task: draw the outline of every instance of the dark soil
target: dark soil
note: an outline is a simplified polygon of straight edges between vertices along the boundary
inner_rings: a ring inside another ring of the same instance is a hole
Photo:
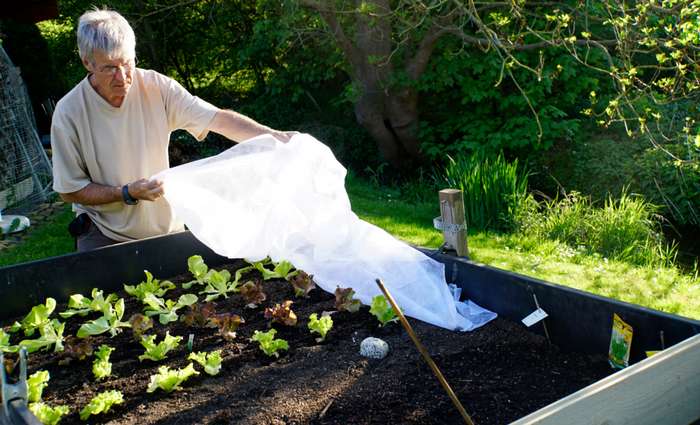
[[[30,355],[30,373],[40,369],[48,370],[52,376],[42,398],[50,406],[70,404],[72,411],[61,423],[82,423],[77,414],[97,392],[113,389],[122,391],[125,401],[106,414],[90,418],[89,423],[130,424],[409,424],[439,424],[462,423],[460,416],[398,322],[381,329],[365,307],[355,314],[341,312],[333,314],[334,326],[324,343],[317,343],[307,329],[308,315],[334,309],[334,296],[319,289],[312,291],[309,299],[295,299],[290,285],[282,280],[264,282],[268,300],[256,309],[245,308],[243,301],[237,294],[217,303],[217,312],[232,311],[246,319],[234,341],[225,341],[212,328],[187,328],[183,323],[172,323],[165,327],[156,323],[154,329],[161,337],[168,328],[171,334],[183,336],[183,344],[163,362],[139,361],[144,348],[133,340],[129,328],[114,338],[100,336],[94,339],[95,348],[104,343],[116,348],[111,357],[113,368],[112,377],[97,383],[91,373],[92,358],[61,367],[53,353],[34,353]],[[475,331],[464,333],[450,331],[409,319],[414,329],[476,424],[505,424],[526,415],[598,380],[611,373],[605,358],[561,352],[540,336],[529,332],[523,326],[500,318]],[[167,394],[159,390],[150,394],[146,392],[151,377],[160,366],[183,367],[188,363],[185,341],[190,333],[195,334],[193,351],[223,350],[224,361],[220,375],[211,377],[195,364],[201,374],[185,382],[183,390]],[[293,328],[275,325],[278,337],[288,340],[290,349],[277,359],[267,357],[249,339],[255,330],[267,330],[268,324],[263,315],[264,307],[290,298],[300,322]],[[384,360],[371,360],[359,356],[359,344],[367,336],[380,337],[389,343],[392,352]],[[125,319],[142,308],[136,299],[126,295],[127,311]],[[76,317],[67,320],[66,335],[74,334],[85,318]],[[171,279],[176,283],[191,280],[190,274]],[[182,290],[168,292],[167,298],[176,299]],[[225,267],[233,270],[242,263],[235,263]]]

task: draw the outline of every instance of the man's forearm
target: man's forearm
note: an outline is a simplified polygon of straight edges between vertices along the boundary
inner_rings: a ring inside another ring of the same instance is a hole
[[[121,201],[123,200],[121,191],[121,187],[115,186],[108,186],[95,183],[90,183],[82,189],[78,191],[70,193],[61,193],[60,197],[66,202],[76,203],[84,205],[98,205]]]
[[[233,141],[239,142],[262,134],[269,133],[275,134],[277,131],[261,124],[250,118],[236,112],[228,110],[220,110],[215,116],[210,126],[210,130],[222,135]]]

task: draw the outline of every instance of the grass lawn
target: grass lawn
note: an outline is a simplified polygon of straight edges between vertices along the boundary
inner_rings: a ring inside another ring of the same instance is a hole
[[[468,236],[471,259],[488,265],[609,297],[700,320],[700,277],[681,273],[677,268],[661,267],[641,267],[582,253],[556,241],[540,240],[521,235],[502,235],[486,233],[473,233]],[[348,178],[347,188],[355,213],[361,218],[386,230],[400,239],[415,245],[436,248],[442,243],[442,234],[432,227],[432,219],[440,214],[436,193],[434,202],[407,202],[402,200],[400,191],[387,188],[378,188],[355,178]],[[53,221],[32,229],[23,245],[0,252],[0,266],[63,254],[73,250],[73,240],[67,235],[66,227],[73,215],[67,206]]]

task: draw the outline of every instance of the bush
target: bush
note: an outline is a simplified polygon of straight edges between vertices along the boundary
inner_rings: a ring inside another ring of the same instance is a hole
[[[456,159],[450,158],[442,179],[449,187],[458,188],[463,191],[466,221],[468,226],[475,229],[505,231],[512,229],[515,222],[515,216],[521,216],[520,209],[528,203],[527,186],[527,174],[519,170],[517,160],[512,163],[507,162],[501,153],[493,159],[481,154],[475,154],[470,156],[461,156]]]
[[[671,264],[676,260],[677,248],[666,244],[661,231],[661,223],[662,217],[657,214],[658,208],[641,197],[629,195],[626,188],[618,199],[608,198],[602,208],[596,207],[590,199],[574,191],[560,200],[546,201],[539,204],[532,203],[517,218],[520,233],[535,235],[558,240],[574,248],[605,257],[642,265]]]

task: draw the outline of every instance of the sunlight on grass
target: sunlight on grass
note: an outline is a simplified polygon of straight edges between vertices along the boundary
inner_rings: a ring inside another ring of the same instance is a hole
[[[482,232],[477,234],[470,234],[468,240],[471,257],[474,261],[569,287],[679,315],[700,319],[700,279],[682,273],[675,267],[634,266],[623,262],[610,260],[576,250],[560,242],[513,234],[507,235]],[[384,229],[398,238],[415,245],[436,248],[442,243],[442,236],[440,232],[432,228],[432,218],[439,215],[439,204],[421,203],[410,204],[397,199],[395,191],[376,187],[350,178],[347,185],[353,209],[359,217]]]

